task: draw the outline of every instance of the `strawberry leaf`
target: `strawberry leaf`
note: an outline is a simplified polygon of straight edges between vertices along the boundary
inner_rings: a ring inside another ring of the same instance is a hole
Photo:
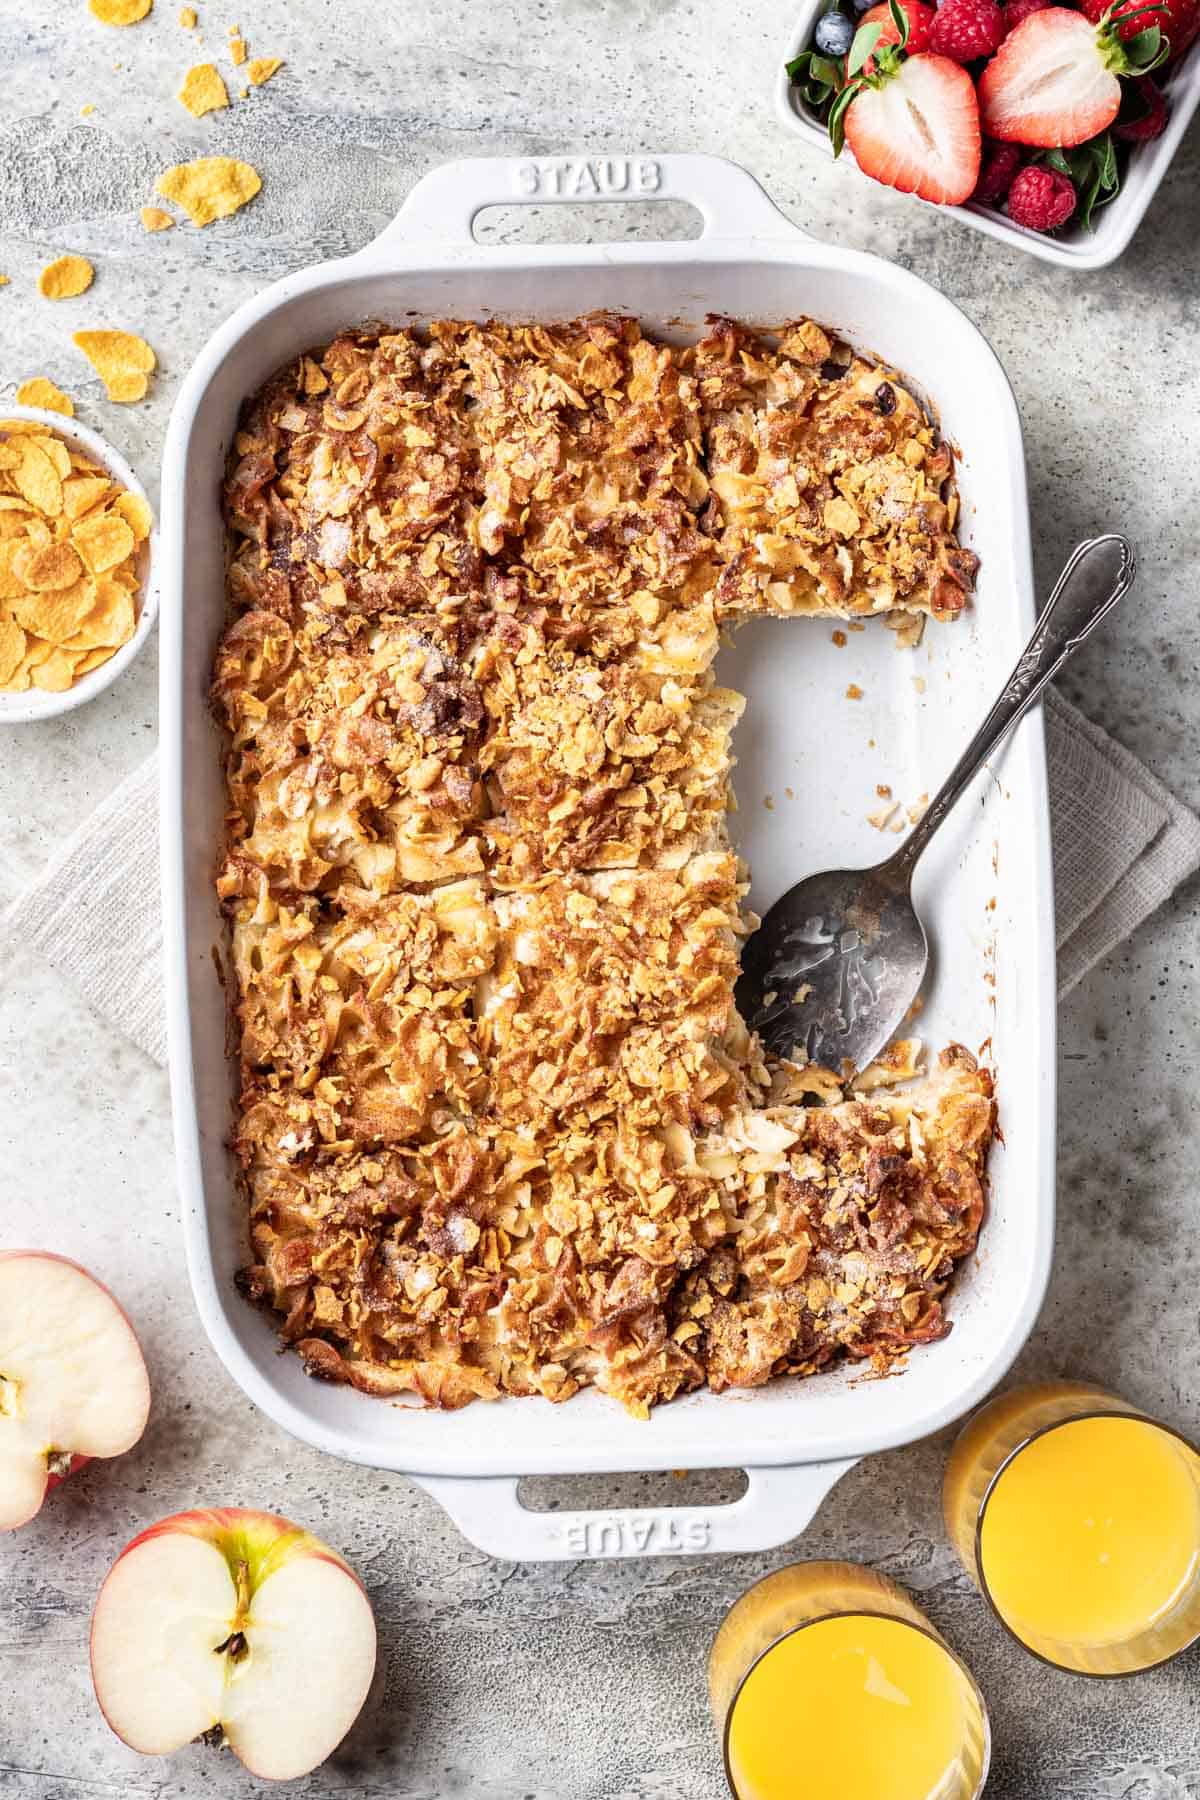
[[[1151,24],[1123,42],[1117,29],[1127,27],[1131,20],[1163,10],[1160,5],[1154,4],[1129,12],[1123,12],[1117,17],[1112,6],[1102,17],[1097,27],[1096,42],[1105,66],[1117,76],[1134,76],[1147,74],[1166,60],[1170,53],[1170,45],[1157,24]]]
[[[1086,229],[1092,229],[1094,212],[1114,198],[1119,189],[1119,171],[1115,147],[1110,133],[1106,131],[1096,138],[1068,150],[1054,149],[1045,153],[1041,160],[1049,167],[1068,177],[1076,187],[1078,198],[1078,216],[1080,224]]]
[[[910,33],[909,21],[908,17],[896,0],[889,0],[889,8],[892,19],[899,35],[896,49],[903,50],[907,45]]]
[[[799,88],[806,103],[819,111],[843,85],[842,69],[837,62],[815,51],[809,51],[797,56],[786,64],[786,71],[793,84]]]
[[[833,92],[843,84],[841,70],[836,61],[814,53],[810,67],[811,79],[825,85]]]
[[[859,73],[875,49],[882,31],[882,25],[875,23],[860,27],[852,42],[847,61],[847,73],[851,78]]]
[[[861,90],[863,84],[859,81],[852,81],[842,88],[834,101],[829,114],[827,125],[835,158],[839,156],[844,146],[844,125],[846,112],[853,100]]]
[[[1157,24],[1146,28],[1126,40],[1126,52],[1131,60],[1139,60],[1142,55],[1156,51],[1161,40],[1161,32]]]

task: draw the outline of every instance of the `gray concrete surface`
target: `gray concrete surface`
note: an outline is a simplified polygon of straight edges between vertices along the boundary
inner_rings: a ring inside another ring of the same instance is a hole
[[[775,124],[769,95],[791,0],[488,0],[255,0],[201,5],[203,52],[195,53],[168,0],[133,31],[102,31],[79,0],[9,0],[0,16],[0,272],[0,401],[29,373],[51,373],[154,481],[164,418],[190,358],[233,305],[277,274],[358,245],[382,227],[421,171],[458,153],[687,148],[725,153],[748,164],[793,218],[822,237],[896,257],[948,291],[986,331],[1010,370],[1026,426],[1038,563],[1044,578],[1081,534],[1119,523],[1142,545],[1143,573],[1134,600],[1073,668],[1068,691],[1191,803],[1200,804],[1194,481],[1200,442],[1195,381],[1200,158],[1193,130],[1125,260],[1104,274],[1076,277],[1045,268],[811,156]],[[907,1582],[975,1667],[992,1709],[997,1747],[988,1800],[1176,1800],[1200,1794],[1199,1656],[1130,1683],[1088,1685],[1045,1670],[1006,1643],[958,1571],[937,1523],[944,1438],[862,1464],[834,1492],[801,1545],[763,1557],[616,1565],[508,1566],[469,1549],[428,1499],[401,1480],[341,1466],[289,1441],[254,1412],[199,1337],[176,1222],[166,1077],[117,1034],[81,1011],[56,975],[6,944],[0,986],[0,1242],[36,1242],[79,1256],[116,1286],[141,1329],[155,1379],[155,1414],[143,1446],[119,1464],[77,1476],[19,1536],[0,1540],[0,1794],[18,1800],[241,1798],[261,1790],[230,1758],[200,1748],[143,1761],[112,1738],[93,1705],[86,1664],[86,1621],[99,1580],[122,1543],[148,1520],[193,1503],[267,1504],[308,1523],[351,1555],[370,1587],[382,1630],[381,1677],[361,1721],[332,1763],[293,1790],[303,1799],[386,1795],[422,1800],[717,1800],[723,1789],[703,1694],[703,1657],[721,1611],[758,1574],[800,1552],[867,1559]],[[1194,1107],[1200,1065],[1194,888],[1076,990],[1061,1015],[1060,1218],[1054,1286],[1020,1370],[1094,1377],[1200,1431]],[[37,871],[61,837],[154,743],[154,646],[104,700],[60,722],[10,731],[0,744],[0,903]],[[145,237],[136,217],[163,165],[214,149],[246,157],[264,173],[262,197],[225,226]],[[191,122],[171,97],[188,62],[219,52],[235,20],[257,53],[285,56],[286,71],[230,112]],[[161,370],[144,405],[113,408],[68,341],[84,323],[139,329],[158,349]],[[37,269],[67,248],[93,256],[99,276],[89,296],[57,308],[35,297]],[[669,1477],[599,1485],[644,1500],[674,1489]],[[551,237],[567,223],[559,214],[520,226]],[[548,1483],[542,1498],[570,1500],[573,1484]],[[651,236],[639,215],[617,223]]]

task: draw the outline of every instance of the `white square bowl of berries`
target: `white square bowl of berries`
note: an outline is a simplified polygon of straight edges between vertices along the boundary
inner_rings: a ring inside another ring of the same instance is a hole
[[[867,177],[951,210],[973,228],[1066,267],[1096,269],[1113,262],[1129,244],[1200,99],[1200,0],[865,0],[805,0],[781,68],[777,92],[783,122],[831,155],[848,153]]]

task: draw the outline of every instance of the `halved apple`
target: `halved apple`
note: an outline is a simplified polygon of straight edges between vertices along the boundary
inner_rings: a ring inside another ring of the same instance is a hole
[[[0,1531],[22,1526],[37,1513],[48,1490],[89,1459],[119,1456],[138,1442],[145,1428],[151,1396],[144,1362],[133,1329],[110,1292],[73,1261],[42,1251],[0,1252]]]
[[[112,1568],[97,1598],[91,1629],[91,1665],[97,1699],[110,1726],[129,1747],[149,1755],[168,1753],[217,1728],[249,1771],[264,1779],[285,1780],[306,1774],[327,1759],[352,1725],[369,1691],[377,1656],[373,1611],[358,1578],[340,1556],[308,1532],[275,1515],[235,1508],[183,1512],[167,1518],[132,1540]]]

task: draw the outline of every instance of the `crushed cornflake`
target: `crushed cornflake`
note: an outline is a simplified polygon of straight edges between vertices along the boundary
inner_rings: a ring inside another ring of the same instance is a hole
[[[89,330],[74,333],[73,342],[88,358],[104,382],[109,400],[120,403],[131,403],[141,400],[147,391],[149,374],[155,369],[157,360],[153,349],[139,336],[119,330]]]
[[[149,233],[156,233],[173,228],[176,222],[173,216],[162,208],[145,206],[140,209],[140,219],[143,229]]]
[[[194,225],[201,227],[234,214],[260,191],[262,183],[258,172],[250,165],[226,156],[204,157],[166,169],[156,183],[156,192],[182,207]]]
[[[196,9],[190,6],[186,6],[180,9],[178,17],[178,24],[185,29],[192,30],[196,28],[198,21],[198,17]]]
[[[96,111],[94,103],[87,103],[80,107],[80,116],[87,117],[93,114]]]
[[[248,52],[245,40],[237,34],[230,38],[228,46],[232,63],[236,66],[241,66],[246,60]]]
[[[215,65],[211,63],[203,63],[189,68],[177,97],[183,106],[195,117],[201,117],[209,112],[230,106],[229,97],[223,78]]]
[[[436,323],[426,331],[350,332],[285,367],[242,409],[225,474],[229,616],[214,668],[213,703],[226,728],[227,836],[217,887],[231,924],[233,1025],[242,1060],[235,1139],[254,1247],[242,1288],[272,1307],[311,1375],[444,1408],[510,1393],[560,1401],[593,1384],[639,1416],[676,1395],[814,1373],[844,1354],[884,1373],[912,1346],[946,1334],[943,1295],[980,1229],[993,1110],[990,1077],[956,1046],[918,1076],[919,1045],[896,1046],[849,1096],[840,1077],[770,1060],[734,1005],[747,878],[726,836],[733,735],[743,701],[712,674],[722,626],[759,615],[957,615],[975,569],[947,522],[953,462],[924,413],[897,383],[895,412],[878,413],[880,370],[804,319],[767,339],[722,319],[686,350],[652,340],[631,318],[599,315],[563,325]]]
[[[60,413],[68,417],[74,416],[74,404],[70,397],[57,387],[47,376],[37,376],[27,380],[17,387],[15,398],[18,404],[35,407]]]
[[[0,420],[0,691],[19,692],[34,688],[61,693],[105,661],[134,634],[142,578],[140,547],[150,532],[150,513],[142,497],[122,488],[107,471],[55,432],[31,421]]]
[[[283,58],[265,57],[252,59],[247,66],[247,71],[251,84],[255,87],[263,86],[283,65]]]
[[[864,690],[858,684],[852,683],[847,686],[845,693],[845,698],[855,701],[860,700],[864,697]]]
[[[89,260],[79,255],[67,254],[56,259],[42,270],[38,280],[38,290],[43,297],[56,301],[78,297],[88,290],[94,279],[94,269]]]
[[[88,0],[89,10],[102,23],[112,26],[130,26],[144,19],[152,9],[153,0]]]

